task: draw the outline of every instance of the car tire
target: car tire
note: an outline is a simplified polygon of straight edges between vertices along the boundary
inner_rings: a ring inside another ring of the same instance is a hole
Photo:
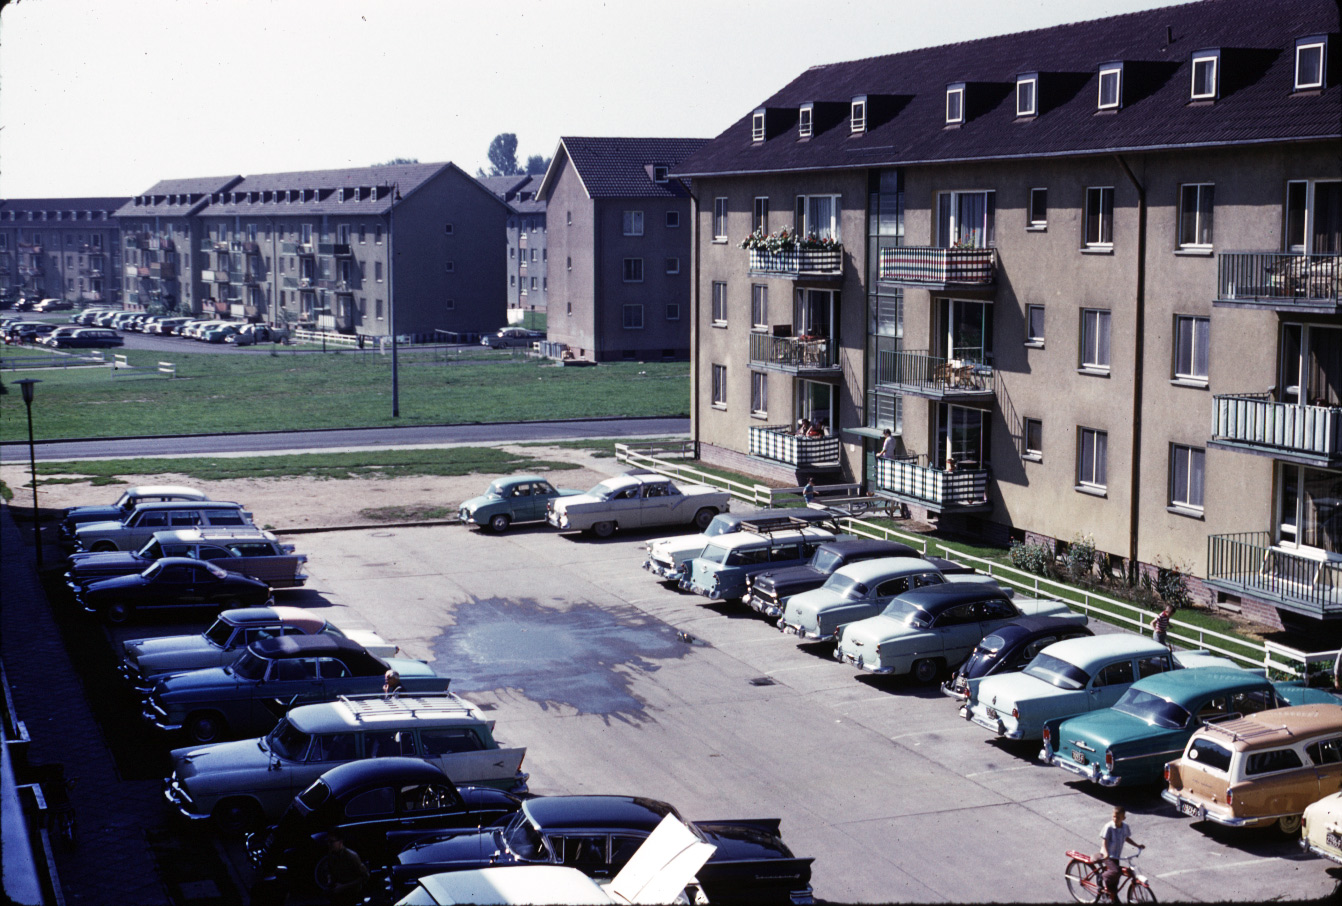
[[[1302,823],[1302,815],[1288,815],[1280,818],[1276,823],[1277,829],[1283,834],[1289,837],[1299,837]]]
[[[717,514],[716,510],[706,507],[699,510],[695,515],[693,522],[696,528],[704,532]]]
[[[120,625],[129,621],[134,613],[134,607],[122,601],[114,601],[106,606],[103,611],[103,617],[106,623],[113,625]]]
[[[609,538],[614,534],[616,526],[613,521],[602,521],[594,524],[591,529],[592,533],[598,538],[604,539]]]
[[[257,828],[262,824],[264,816],[258,803],[254,799],[246,797],[233,797],[223,800],[217,804],[212,814],[212,818],[220,831],[231,836],[236,836]]]
[[[94,543],[90,550],[93,552],[115,552],[117,549],[115,544],[105,540]]]
[[[217,741],[224,735],[226,724],[222,716],[216,712],[208,711],[192,713],[184,724],[185,732],[194,744],[205,744]]]
[[[489,526],[492,532],[499,533],[506,532],[510,525],[511,521],[511,517],[506,514],[496,514],[489,519]]]
[[[940,660],[931,658],[917,660],[913,665],[911,673],[915,682],[924,685],[930,684],[937,679],[941,671]]]

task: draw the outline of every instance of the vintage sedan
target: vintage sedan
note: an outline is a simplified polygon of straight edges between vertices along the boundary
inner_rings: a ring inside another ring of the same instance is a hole
[[[575,496],[584,492],[573,489],[557,489],[541,476],[526,474],[497,479],[492,482],[484,494],[464,501],[459,508],[459,518],[463,524],[485,527],[497,533],[504,532],[514,523],[546,520],[548,503],[557,498]]]
[[[426,874],[507,864],[557,864],[575,867],[594,877],[608,877],[619,871],[667,814],[681,820],[673,806],[650,798],[601,795],[545,796],[523,801],[520,810],[504,825],[469,834],[454,834],[422,840],[402,851],[391,871],[394,888],[403,888]],[[702,888],[710,903],[781,904],[811,903],[811,858],[796,858],[780,836],[778,819],[684,822],[699,840],[717,848],[697,873]]]
[[[82,328],[66,336],[59,338],[55,344],[58,348],[112,348],[124,346],[124,338],[114,330],[103,328]]]
[[[186,558],[168,557],[156,561],[141,573],[114,577],[93,582],[75,592],[75,599],[85,611],[99,616],[110,624],[124,623],[144,613],[204,608],[215,610],[266,605],[274,601],[269,586],[259,580],[223,569],[213,563]]]
[[[840,530],[837,520],[838,512],[819,508],[801,507],[770,509],[749,513],[718,513],[703,532],[692,535],[679,535],[653,539],[645,543],[647,553],[643,567],[661,580],[678,584],[684,577],[690,561],[699,556],[712,538],[741,531],[743,523],[763,518],[778,519],[795,519],[828,527],[837,534]]]
[[[1306,808],[1302,816],[1301,847],[1306,852],[1342,865],[1342,791],[1324,797]]]
[[[1334,704],[1338,700],[1329,693],[1294,683],[1272,683],[1261,674],[1241,669],[1208,666],[1177,670],[1146,677],[1133,684],[1114,706],[1061,720],[1046,721],[1040,759],[1105,787],[1161,783],[1166,762],[1182,753],[1193,733],[1206,722],[1236,718],[1294,704]]]
[[[236,503],[216,501],[143,502],[122,521],[85,522],[74,529],[74,545],[76,550],[98,552],[122,550],[137,550],[149,542],[157,531],[205,526],[218,527],[239,527],[252,524],[252,514]]]
[[[515,326],[501,328],[494,334],[485,336],[480,340],[481,344],[490,348],[505,348],[520,347],[529,348],[533,343],[547,338],[546,332]]]
[[[691,560],[679,588],[715,600],[735,601],[743,598],[747,591],[749,577],[770,568],[794,566],[809,562],[819,545],[836,539],[836,535],[827,528],[812,526],[800,521],[770,519],[744,523],[742,532],[717,537],[707,545],[701,555]]]
[[[1084,626],[1086,617],[1069,609],[1062,601],[1039,599],[1011,600],[1006,591],[998,586],[981,583],[945,583],[912,590],[892,600],[880,615],[849,624],[841,631],[834,658],[875,674],[911,674],[917,683],[932,683],[944,669],[961,664],[984,637],[1003,625],[1026,615],[1058,616]]]
[[[315,864],[326,853],[326,836],[336,831],[369,867],[378,868],[394,861],[396,850],[388,841],[388,831],[432,831],[451,828],[472,829],[489,825],[517,811],[521,800],[512,794],[486,787],[457,787],[441,769],[416,757],[381,757],[356,761],[331,768],[295,798],[276,823],[247,836],[246,845],[249,858],[265,883],[283,889],[300,889],[313,883]]]
[[[311,611],[295,607],[254,607],[223,611],[205,631],[199,634],[133,639],[123,642],[123,657],[119,673],[136,688],[148,693],[156,679],[163,675],[232,664],[242,656],[253,642],[282,636],[325,634],[354,640],[378,657],[394,657],[400,649],[371,631],[343,631]]]
[[[983,639],[968,658],[942,686],[943,692],[960,701],[967,699],[970,680],[992,675],[1016,672],[1024,668],[1042,649],[1058,641],[1094,635],[1089,628],[1053,617],[1024,617],[1000,628]]]
[[[90,522],[123,521],[142,503],[178,501],[204,501],[209,499],[204,492],[193,488],[177,486],[137,486],[129,488],[110,506],[86,506],[67,508],[63,514],[60,528],[62,539],[72,542],[76,527],[80,524]]]
[[[158,678],[144,702],[143,716],[157,728],[166,732],[184,731],[189,740],[199,743],[268,733],[290,707],[307,703],[332,700],[340,696],[382,692],[386,670],[398,671],[406,693],[447,691],[449,679],[437,676],[426,662],[402,658],[379,658],[354,641],[325,634],[287,636],[257,641],[233,665],[192,671]]]
[[[825,543],[817,548],[810,561],[798,566],[767,570],[749,577],[747,593],[743,600],[751,608],[770,617],[781,617],[786,604],[792,596],[821,587],[838,568],[866,560],[894,557],[921,558],[922,554],[918,550],[902,543],[876,539],[855,538]]]
[[[116,576],[142,572],[155,561],[164,557],[186,557],[214,562],[222,568],[256,578],[273,588],[291,588],[303,585],[309,577],[300,570],[308,557],[293,552],[293,546],[281,543],[273,533],[253,527],[170,530],[155,532],[149,542],[137,552],[78,552],[68,557],[69,567],[65,574],[66,584],[75,593],[92,582]]]
[[[585,531],[602,538],[609,537],[618,529],[634,529],[670,525],[694,525],[701,531],[705,530],[716,515],[729,510],[730,496],[729,492],[702,485],[681,485],[663,476],[641,470],[635,471],[606,479],[584,494],[554,499],[548,505],[547,522],[564,531]]]

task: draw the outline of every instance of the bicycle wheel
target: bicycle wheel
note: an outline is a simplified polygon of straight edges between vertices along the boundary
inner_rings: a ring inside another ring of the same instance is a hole
[[[1134,880],[1130,885],[1128,890],[1127,897],[1128,902],[1133,903],[1157,903],[1156,897],[1149,885],[1144,882],[1139,882]]]
[[[1066,867],[1064,873],[1069,892],[1075,901],[1083,903],[1092,903],[1098,901],[1101,890],[1101,878],[1098,866],[1078,859],[1072,859]]]

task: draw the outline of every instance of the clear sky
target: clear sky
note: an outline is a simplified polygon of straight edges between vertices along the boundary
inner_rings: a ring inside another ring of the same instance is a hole
[[[519,163],[532,154],[551,155],[561,134],[714,137],[807,67],[1174,4],[1169,0],[673,0],[513,0],[507,3],[445,0],[19,0],[0,9],[0,197],[111,196],[139,193],[160,179],[363,166],[401,157],[454,162],[470,173],[487,164],[488,143],[499,132],[517,133]]]

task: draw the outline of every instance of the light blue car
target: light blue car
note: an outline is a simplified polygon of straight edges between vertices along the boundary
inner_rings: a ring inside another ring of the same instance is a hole
[[[708,542],[700,556],[691,561],[681,588],[712,599],[721,600],[739,600],[748,592],[747,577],[767,570],[798,565],[808,562],[819,544],[837,539],[833,532],[819,528],[792,528],[779,531],[752,532],[746,523],[739,532],[715,537]]]

